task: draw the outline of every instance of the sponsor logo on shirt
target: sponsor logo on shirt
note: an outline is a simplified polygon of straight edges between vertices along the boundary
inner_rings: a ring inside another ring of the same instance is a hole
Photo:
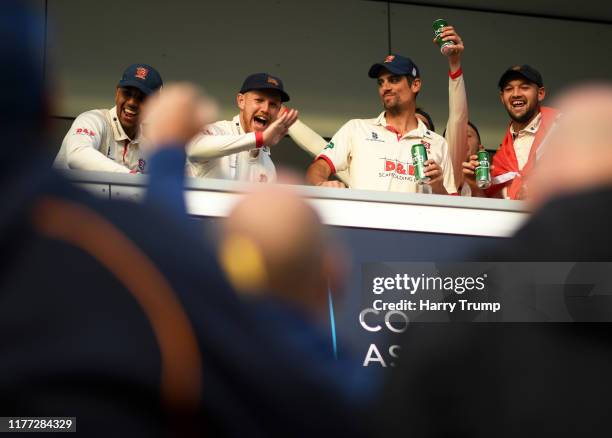
[[[414,166],[411,164],[406,162],[406,163],[396,160],[384,159],[385,163],[384,162],[385,168],[385,172],[393,172],[397,173],[401,175],[414,175]]]
[[[333,142],[329,142],[325,147],[323,150],[332,149],[334,148],[334,144]]]
[[[136,70],[135,77],[139,79],[146,80],[149,70],[147,68],[143,67],[138,67]]]
[[[425,141],[421,141],[421,144],[423,144],[428,152],[431,150],[431,144]]]
[[[366,141],[370,141],[385,142],[385,140],[381,139],[379,139],[379,135],[376,132],[372,131],[370,137],[365,139]]]
[[[378,175],[381,178],[386,178],[390,177],[396,179],[403,180],[414,181],[414,166],[410,163],[392,159],[383,158],[383,171],[380,171]]]
[[[84,135],[88,136],[93,137],[95,136],[95,132],[87,129],[85,128],[77,128],[75,133],[79,135]]]

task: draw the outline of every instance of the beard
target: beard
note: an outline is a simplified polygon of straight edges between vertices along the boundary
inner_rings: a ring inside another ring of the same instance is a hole
[[[391,114],[398,114],[401,112],[401,108],[397,101],[394,101],[394,102],[387,103],[389,104],[383,102],[383,107],[385,111]]]
[[[539,104],[533,104],[532,106],[528,107],[524,114],[519,116],[514,115],[510,109],[506,108],[509,115],[512,120],[517,123],[522,124],[527,123],[535,117],[539,111]]]

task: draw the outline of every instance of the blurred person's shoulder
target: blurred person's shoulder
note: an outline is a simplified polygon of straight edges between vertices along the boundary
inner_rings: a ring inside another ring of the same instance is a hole
[[[612,244],[612,208],[612,186],[607,186],[553,198],[536,212],[530,219],[499,251],[500,259],[555,261],[572,261],[605,260],[610,259],[610,248]]]
[[[171,213],[166,211],[160,206],[146,202],[137,202],[126,200],[108,200],[97,197],[67,181],[63,176],[54,173],[49,175],[48,182],[38,196],[42,199],[48,197],[76,207],[81,211],[101,218],[105,223],[119,231],[148,253],[165,258],[172,253],[175,260],[191,260],[192,255],[199,254],[200,260],[209,252],[207,246],[204,242],[204,234],[199,235],[194,232],[194,227],[186,227],[184,222]],[[182,248],[178,256],[173,249],[177,247]]]
[[[493,429],[499,437],[522,436],[580,436],[571,426],[586,421],[590,426],[606,424],[608,420],[607,400],[609,396],[610,382],[606,372],[610,358],[610,324],[498,323],[467,323],[416,323],[403,335],[401,348],[403,359],[388,380],[382,403],[376,412],[378,417],[387,420],[381,424],[386,435],[406,435],[439,437],[448,436],[488,437]],[[462,378],[451,381],[441,377],[449,370]],[[567,403],[568,398],[589,401],[579,404]],[[439,421],[440,408],[446,412],[445,421]],[[405,421],[405,412],[410,412],[413,420]],[[529,424],[529,432],[525,433],[525,424]],[[512,412],[512,422],[508,416],[508,412]],[[571,378],[575,374],[581,378]]]

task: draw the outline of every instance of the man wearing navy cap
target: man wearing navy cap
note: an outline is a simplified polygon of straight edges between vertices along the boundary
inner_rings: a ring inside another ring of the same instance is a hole
[[[558,112],[552,108],[546,107],[542,105],[546,92],[541,74],[534,68],[526,64],[509,67],[502,75],[499,80],[500,98],[511,120],[508,126],[500,148],[493,158],[492,179],[492,186],[484,192],[476,186],[474,174],[475,168],[478,164],[477,157],[473,154],[463,166],[465,180],[470,186],[473,196],[501,197],[514,200],[523,199],[528,196],[526,180],[533,169],[539,155],[538,151],[546,136],[558,117]]]
[[[369,70],[368,77],[377,79],[379,94],[385,110],[376,118],[367,120],[359,119],[350,120],[340,129],[308,169],[307,176],[308,182],[314,185],[333,187],[346,187],[342,182],[328,180],[335,172],[349,169],[349,188],[403,192],[432,192],[438,194],[451,194],[456,193],[451,162],[447,144],[443,137],[428,129],[426,125],[415,116],[416,98],[421,88],[421,81],[418,68],[409,58],[393,54],[386,57],[382,63],[375,63]],[[426,163],[426,176],[431,178],[424,186],[420,186],[415,179],[410,147],[419,143],[425,145],[429,159]]]
[[[142,104],[147,97],[159,89],[163,83],[160,74],[151,66],[144,64],[133,64],[126,69],[116,88],[115,102],[116,106],[110,109],[91,110],[81,114],[76,118],[64,139],[55,161],[55,167],[75,169],[127,173],[143,173],[146,168],[146,160],[141,148],[142,138],[140,130]]]
[[[290,110],[278,115],[283,102],[289,101],[289,95],[285,92],[282,80],[267,73],[258,73],[247,76],[236,98],[237,105],[240,111],[231,121],[219,121],[205,127],[203,133],[192,140],[187,149],[187,172],[188,176],[238,180],[256,182],[270,182],[276,180],[276,169],[270,157],[270,147],[275,145],[286,135],[288,128],[297,120],[297,111]]]

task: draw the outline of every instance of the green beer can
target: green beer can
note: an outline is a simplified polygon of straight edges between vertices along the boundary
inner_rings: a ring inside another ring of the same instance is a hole
[[[412,163],[414,167],[414,175],[416,179],[419,184],[423,184],[429,181],[431,179],[425,175],[425,167],[426,167],[424,163],[428,160],[426,148],[424,144],[416,144],[411,147]]]
[[[443,41],[440,36],[442,32],[442,28],[443,28],[449,25],[445,19],[438,19],[433,22],[433,25],[432,25],[437,44],[439,45],[441,51],[445,56],[454,44],[452,41]]]
[[[490,160],[489,154],[486,150],[480,149],[477,153],[478,160],[479,164],[475,169],[475,173],[477,185],[480,189],[488,189],[491,185]]]

